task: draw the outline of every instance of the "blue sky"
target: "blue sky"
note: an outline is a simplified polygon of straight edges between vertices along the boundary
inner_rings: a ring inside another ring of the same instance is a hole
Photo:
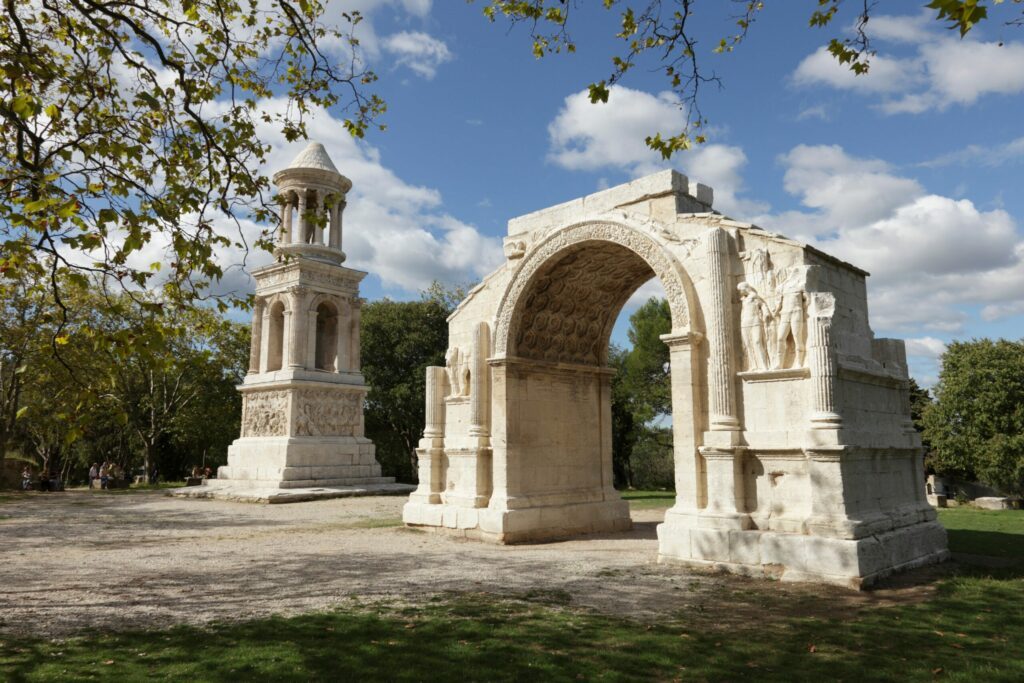
[[[609,76],[616,16],[589,2],[572,17],[571,33],[580,47],[575,54],[532,58],[527,32],[483,19],[481,4],[450,0],[362,0],[331,5],[361,8],[367,18],[359,28],[366,62],[381,76],[375,90],[388,101],[387,129],[357,143],[345,136],[338,112],[316,112],[309,134],[326,145],[338,168],[355,182],[346,211],[344,246],[351,266],[369,271],[363,296],[409,298],[435,278],[451,283],[475,281],[502,262],[500,243],[508,219],[670,166],[714,188],[718,210],[815,245],[868,270],[870,319],[876,335],[907,338],[913,375],[930,386],[938,373],[937,357],[949,340],[987,336],[1024,338],[1024,28],[1003,27],[998,14],[963,41],[923,13],[918,2],[880,2],[869,25],[878,54],[868,75],[856,79],[820,50],[827,40],[852,26],[852,12],[825,31],[806,27],[815,2],[783,2],[765,9],[743,44],[733,54],[711,54],[718,37],[730,34],[729,3],[697,3],[698,52],[704,69],[721,77],[723,88],[705,87],[699,104],[710,123],[708,144],[665,162],[643,146],[645,134],[675,131],[685,117],[658,70],[635,68],[604,106],[589,105],[582,94],[587,84]],[[269,129],[270,172],[286,164],[304,145],[286,144]],[[621,319],[614,338],[623,340]]]

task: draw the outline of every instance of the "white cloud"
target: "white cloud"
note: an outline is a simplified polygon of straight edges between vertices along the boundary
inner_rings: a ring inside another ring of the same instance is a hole
[[[592,104],[585,90],[568,96],[559,112],[548,128],[550,141],[549,160],[566,169],[588,171],[616,169],[637,177],[675,166],[692,179],[713,187],[715,194],[715,208],[738,217],[754,214],[766,210],[766,205],[737,197],[743,187],[741,171],[748,159],[740,147],[710,142],[675,154],[670,162],[664,161],[659,153],[648,148],[644,141],[645,137],[659,132],[670,135],[681,131],[687,121],[677,96],[667,91],[656,95],[615,85],[606,104]]]
[[[965,307],[982,306],[985,320],[1024,312],[1018,301],[1024,288],[1024,238],[1012,217],[1003,210],[981,211],[969,200],[927,194],[916,180],[897,175],[885,161],[853,157],[837,146],[800,146],[780,158],[786,168],[785,187],[813,211],[794,211],[758,219],[763,225],[809,242],[823,250],[872,273],[867,283],[873,327],[892,332],[961,332],[968,319]]]
[[[659,154],[646,146],[645,137],[656,133],[675,134],[686,126],[686,117],[678,97],[667,91],[657,95],[614,85],[610,90],[608,102],[603,104],[592,104],[585,90],[566,97],[562,108],[548,127],[550,146],[548,158],[559,166],[571,170],[593,171],[611,167],[624,170],[635,176],[645,175],[665,167]]]
[[[440,65],[451,60],[453,56],[445,43],[423,32],[402,31],[391,35],[384,39],[383,46],[385,50],[395,56],[396,65],[405,66],[428,80],[434,78]]]
[[[921,166],[933,168],[954,165],[974,165],[990,167],[994,167],[1020,160],[1024,160],[1024,137],[1019,137],[1004,144],[992,146],[974,145],[969,145],[961,149],[921,163]]]
[[[853,73],[847,65],[840,65],[824,46],[802,60],[793,74],[793,81],[800,86],[827,85],[834,88],[874,94],[887,94],[903,92],[919,83],[923,77],[923,68],[920,60],[890,58],[879,55],[871,58],[869,71],[865,74],[858,76]]]
[[[799,121],[814,119],[818,119],[824,121],[829,121],[830,117],[827,108],[823,105],[819,104],[814,106],[808,107],[800,111],[796,118]]]
[[[905,339],[906,349],[908,356],[914,356],[926,358],[937,359],[941,357],[946,351],[946,343],[939,339],[928,336],[929,337],[911,338]]]
[[[960,39],[927,31],[922,16],[881,16],[872,18],[868,34],[885,41],[916,44],[916,54],[909,57],[896,57],[880,54],[870,58],[870,71],[858,77],[845,65],[840,65],[824,46],[803,59],[793,74],[793,83],[802,86],[822,85],[879,97],[878,109],[889,114],[916,114],[957,104],[969,106],[985,95],[994,94],[1012,95],[1024,92],[1024,42],[987,42],[972,38]]]
[[[867,28],[871,38],[875,40],[902,43],[921,43],[933,38],[935,34],[928,30],[935,23],[932,15],[927,12],[923,12],[916,15],[906,15],[902,16],[884,15],[872,17]]]
[[[839,145],[798,145],[780,159],[786,167],[784,186],[789,193],[800,196],[804,205],[822,211],[822,219],[813,225],[804,225],[814,234],[829,232],[835,229],[860,225],[888,216],[895,209],[923,194],[923,188],[914,180],[895,176],[886,162],[875,159],[860,159],[849,156]]]

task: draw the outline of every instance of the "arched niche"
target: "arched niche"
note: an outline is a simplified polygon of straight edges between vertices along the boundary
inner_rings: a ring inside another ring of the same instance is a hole
[[[334,371],[336,368],[338,347],[339,321],[338,309],[332,302],[323,300],[316,307],[315,339],[314,360],[315,368],[319,370]]]
[[[281,301],[275,301],[270,306],[268,316],[269,327],[266,371],[276,371],[282,369],[285,326],[285,304]]]

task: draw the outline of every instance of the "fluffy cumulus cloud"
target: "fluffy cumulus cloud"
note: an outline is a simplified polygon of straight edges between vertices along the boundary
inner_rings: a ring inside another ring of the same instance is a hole
[[[423,32],[402,31],[387,37],[383,42],[384,50],[393,55],[397,65],[406,67],[428,80],[434,78],[440,65],[452,59],[452,54],[445,43]]]
[[[914,114],[955,105],[970,105],[987,95],[1012,95],[1024,92],[1024,42],[988,42],[970,37],[963,40],[935,30],[926,15],[911,16],[882,16],[871,18],[870,33],[877,42],[895,44],[899,50],[913,43],[913,55],[897,57],[881,53],[871,59],[869,73],[856,77],[847,67],[838,63],[823,47],[805,58],[792,74],[794,83],[801,86],[825,85],[837,89],[857,92],[877,97],[879,109],[890,114],[906,113]]]
[[[671,134],[683,129],[686,123],[685,113],[677,96],[667,91],[656,95],[620,86],[613,86],[610,90],[608,102],[604,104],[592,104],[585,90],[566,97],[562,108],[548,128],[550,142],[549,159],[557,165],[570,170],[594,171],[609,168],[624,169],[636,177],[665,168],[659,154],[646,147],[644,137],[660,132]]]
[[[907,332],[959,333],[968,319],[967,308],[982,307],[982,316],[990,320],[1024,311],[1017,300],[1024,289],[1024,238],[1012,217],[1003,210],[982,211],[969,200],[929,194],[915,180],[900,176],[881,160],[856,158],[837,146],[801,146],[780,157],[786,169],[785,186],[809,210],[760,217],[761,224],[807,242],[871,272],[868,282],[873,325],[886,331]],[[924,355],[928,347],[920,338],[914,347],[916,355]],[[928,342],[933,352],[938,348],[934,342]]]
[[[693,179],[712,187],[715,192],[715,207],[737,217],[753,215],[765,210],[765,205],[739,197],[743,188],[742,171],[748,160],[741,147],[709,143],[675,155],[669,163],[645,145],[644,138],[655,133],[674,134],[686,125],[685,112],[677,96],[670,92],[656,94],[614,85],[611,89],[608,103],[592,104],[585,90],[566,97],[561,109],[548,127],[550,146],[548,157],[550,161],[569,170],[589,171],[618,170],[635,177],[674,167]]]

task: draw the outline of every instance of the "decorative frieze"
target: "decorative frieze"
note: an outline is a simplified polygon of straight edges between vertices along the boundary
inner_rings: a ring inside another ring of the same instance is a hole
[[[296,411],[295,436],[352,436],[361,434],[363,396],[358,392],[340,392],[336,390],[304,388],[295,390]]]
[[[243,396],[242,424],[241,437],[262,437],[287,436],[288,426],[288,402],[289,392],[285,390],[274,390],[258,392],[246,392]]]

